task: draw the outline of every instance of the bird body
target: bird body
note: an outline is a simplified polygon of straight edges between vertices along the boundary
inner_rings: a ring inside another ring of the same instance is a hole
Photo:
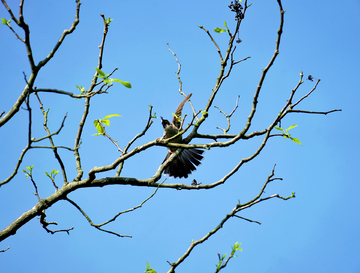
[[[177,177],[181,178],[183,177],[187,178],[189,174],[197,168],[194,165],[198,166],[203,157],[202,154],[205,151],[195,148],[189,149],[184,149],[174,161],[170,165],[165,168],[164,173],[169,175],[171,177],[177,178]],[[164,129],[163,139],[167,139],[172,137],[176,135],[179,131],[181,126],[181,113],[184,105],[186,101],[190,98],[192,94],[189,94],[179,105],[177,109],[173,118],[172,123],[166,120],[161,117],[162,124]],[[173,147],[168,147],[168,152],[163,162],[163,163],[178,149]],[[182,143],[182,136],[180,135],[175,138],[169,141],[169,143]]]

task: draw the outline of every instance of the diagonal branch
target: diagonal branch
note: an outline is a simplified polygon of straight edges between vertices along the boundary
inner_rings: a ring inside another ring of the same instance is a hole
[[[279,53],[280,42],[282,33],[283,33],[284,15],[285,12],[282,7],[281,0],[277,0],[279,6],[280,12],[280,23],[279,28],[277,32],[278,33],[276,43],[275,50],[272,57],[267,65],[263,70],[256,90],[253,99],[253,104],[252,109],[249,116],[248,117],[246,124],[241,134],[246,134],[246,133],[249,129],[257,108],[258,98],[260,94],[261,88],[267,74],[267,73],[272,66],[276,58]]]
[[[139,138],[145,135],[145,134],[153,123],[152,119],[154,116],[155,115],[152,115],[152,111],[153,107],[154,106],[150,105],[149,112],[149,116],[146,124],[144,130],[140,133],[139,133],[129,142],[125,148],[123,153],[126,154],[129,149],[134,142]],[[121,163],[120,161],[119,167],[117,171],[115,176],[118,177],[119,177],[124,165],[124,161],[122,161]]]
[[[63,178],[63,183],[66,184],[68,183],[65,167],[65,166],[60,156],[57,151],[57,147],[55,145],[51,135],[52,135],[47,125],[47,120],[49,109],[46,111],[44,110],[43,105],[38,94],[35,91],[35,94],[38,100],[40,105],[40,109],[44,117],[44,121],[43,125],[46,132],[47,132],[48,138],[50,142],[54,155],[58,162],[60,166],[62,172]]]
[[[30,31],[28,25],[25,23],[23,13],[23,0],[21,0],[19,11],[19,20],[16,19],[11,10],[8,6],[5,0],[1,0],[5,7],[6,7],[12,18],[18,25],[20,27],[24,30],[25,34],[25,40],[24,38],[27,54],[31,69],[31,74],[28,82],[23,91],[19,97],[14,104],[10,111],[5,114],[0,120],[0,127],[7,123],[19,110],[21,106],[24,102],[29,93],[32,91],[35,80],[39,71],[54,55],[57,50],[60,46],[67,35],[73,32],[76,26],[79,22],[79,10],[81,5],[80,0],[76,0],[77,6],[75,20],[69,30],[65,30],[57,43],[54,48],[46,58],[37,65],[36,66],[34,61],[30,42]]]
[[[142,207],[144,204],[156,194],[160,186],[165,180],[163,182],[159,184],[159,185],[153,193],[147,198],[138,205],[134,207],[118,213],[112,218],[109,220],[101,224],[94,224],[91,219],[79,205],[75,202],[67,197],[64,199],[67,201],[77,208],[84,217],[86,218],[90,225],[94,227],[99,230],[115,235],[119,237],[127,237],[132,238],[132,236],[130,235],[122,235],[118,233],[104,229],[102,227],[114,221],[121,215],[125,213],[131,212]]]
[[[239,203],[233,208],[231,212],[226,215],[214,229],[210,231],[202,238],[196,241],[191,242],[190,246],[180,258],[175,262],[170,264],[171,267],[168,273],[174,273],[176,267],[180,265],[190,254],[196,246],[201,244],[207,240],[222,228],[225,223],[230,219],[235,216],[239,218],[236,214],[240,211],[250,207],[260,202],[271,199],[276,197],[285,200],[295,197],[293,193],[290,197],[282,197],[277,194],[261,199],[260,198],[264,191],[267,185],[272,181],[279,179],[280,178],[273,178],[274,174],[274,170],[275,166],[274,165],[272,172],[267,179],[261,189],[258,195],[253,199],[243,205]]]

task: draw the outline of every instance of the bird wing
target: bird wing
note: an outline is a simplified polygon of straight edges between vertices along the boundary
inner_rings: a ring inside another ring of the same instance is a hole
[[[176,110],[175,115],[172,121],[173,124],[178,128],[179,128],[181,124],[180,121],[182,110],[185,103],[192,95],[192,93],[189,94],[189,95],[184,98],[184,99],[179,105]]]

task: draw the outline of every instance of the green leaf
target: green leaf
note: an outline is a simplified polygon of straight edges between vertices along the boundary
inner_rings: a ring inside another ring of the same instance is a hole
[[[113,19],[111,19],[110,16],[107,20],[105,17],[105,22],[108,26],[110,23]]]
[[[236,242],[232,248],[232,249],[234,252],[237,251],[242,251],[242,248],[240,248],[241,243],[237,242]]]
[[[286,132],[280,127],[274,127],[274,129],[284,132]]]
[[[101,123],[105,125],[110,126],[110,120],[105,118],[103,118],[102,120],[101,118]]]
[[[104,80],[103,81],[107,84],[112,84],[113,80],[111,79],[107,79],[106,77],[102,79]]]
[[[158,273],[154,270],[149,268],[151,267],[150,266],[148,262],[147,263],[147,267],[145,273]]]
[[[82,95],[85,91],[85,88],[82,86],[80,86],[76,85],[76,86],[81,92]]]
[[[228,28],[226,21],[224,21],[224,25],[226,28],[227,30]]]
[[[3,18],[1,18],[1,24],[6,25],[7,25],[7,20]]]
[[[107,119],[105,118],[117,117],[121,117],[121,115],[117,114],[111,114],[113,115],[108,115],[103,118]]]
[[[113,79],[111,80],[122,84],[126,87],[129,88],[131,88],[131,84],[128,82],[122,81],[118,79]]]
[[[226,31],[226,30],[218,27],[213,30],[217,33],[227,32]]]
[[[299,125],[294,125],[290,126],[290,127],[286,129],[287,131],[298,126]]]
[[[106,76],[104,72],[97,68],[94,69],[97,71],[98,75],[98,77],[102,78],[106,78],[104,77]]]
[[[94,125],[96,128],[99,134],[103,135],[104,133],[103,129],[100,124],[99,120],[94,120]]]
[[[302,144],[297,138],[291,137],[290,138],[290,139],[299,144],[302,145]]]

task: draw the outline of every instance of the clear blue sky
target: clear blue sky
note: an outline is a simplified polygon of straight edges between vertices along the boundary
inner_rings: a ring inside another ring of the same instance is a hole
[[[270,200],[247,210],[240,215],[263,223],[259,225],[238,219],[227,221],[222,230],[194,250],[191,255],[175,272],[214,272],[218,253],[230,253],[232,244],[241,241],[243,250],[222,272],[360,272],[359,164],[359,67],[360,29],[359,25],[360,1],[313,1],[309,4],[299,1],[283,1],[285,24],[278,58],[264,83],[252,131],[265,129],[280,110],[298,81],[300,72],[322,79],[317,89],[298,109],[324,111],[341,108],[342,112],[325,115],[292,114],[282,121],[283,128],[295,124],[292,134],[302,142],[302,146],[282,138],[271,138],[264,151],[223,185],[211,190],[193,191],[159,190],[155,197],[135,212],[122,216],[107,228],[119,233],[132,235],[133,239],[116,237],[96,230],[67,202],[60,202],[47,211],[47,221],[58,221],[60,230],[75,226],[71,233],[46,234],[36,218],[0,244],[0,250],[11,244],[11,250],[0,254],[1,269],[5,272],[144,272],[147,262],[158,272],[166,272],[169,268],[167,261],[176,261],[188,248],[191,240],[197,240],[213,229],[239,201],[245,202],[256,195],[276,163],[275,175],[284,179],[270,183],[265,195],[278,193],[284,196],[296,192],[296,198],[288,201]],[[79,27],[66,40],[55,56],[40,73],[35,84],[39,88],[54,88],[77,93],[76,85],[89,87],[98,59],[98,47],[102,39],[103,23],[100,14],[113,18],[106,41],[103,69],[107,74],[117,67],[115,78],[131,82],[133,89],[128,89],[117,83],[108,93],[92,99],[89,117],[83,133],[81,152],[85,174],[93,167],[111,164],[119,156],[114,145],[105,138],[92,136],[95,132],[93,120],[112,114],[121,114],[122,118],[113,118],[108,132],[122,147],[142,130],[147,120],[148,105],[152,104],[157,115],[170,119],[182,97],[178,94],[177,65],[166,44],[170,45],[182,64],[181,75],[185,94],[193,93],[192,102],[198,110],[203,108],[219,74],[219,57],[207,34],[197,27],[201,25],[210,30],[222,26],[225,19],[231,31],[234,26],[233,15],[227,7],[230,1],[111,1],[82,1]],[[235,67],[214,104],[229,114],[235,105],[236,97],[240,95],[239,107],[232,119],[231,133],[239,133],[250,110],[252,97],[263,69],[273,53],[279,20],[278,4],[273,1],[253,1],[243,22],[240,37],[243,41],[236,50],[235,59],[251,58]],[[32,46],[36,62],[42,60],[54,46],[64,29],[69,28],[75,16],[75,1],[42,1],[25,1],[24,11],[25,21],[30,25]],[[87,212],[95,223],[104,222],[118,212],[138,205],[152,193],[153,189],[124,186],[109,186],[103,188],[83,189],[69,195]],[[0,93],[0,111],[8,111],[24,88],[23,72],[30,75],[25,46],[3,25],[0,29],[1,88]],[[218,149],[206,151],[203,163],[193,175],[181,182],[189,185],[194,178],[205,184],[213,183],[234,167],[241,158],[250,156],[260,140],[238,143],[232,150]],[[66,112],[68,116],[62,133],[54,138],[55,144],[73,147],[75,132],[83,110],[83,100],[41,93],[44,108],[49,108],[49,127],[53,131],[58,129]],[[0,189],[0,229],[4,228],[36,204],[33,185],[20,171],[17,177]],[[1,181],[10,175],[27,140],[27,112],[21,109],[11,121],[0,129]],[[53,193],[54,189],[43,173],[59,168],[51,150],[30,150],[19,169],[33,164],[40,195],[43,199]],[[148,178],[154,174],[166,153],[164,147],[155,147],[127,161],[122,176]],[[216,108],[212,108],[202,133],[221,133],[216,127],[226,127],[226,121]],[[44,136],[41,114],[34,96],[31,101],[34,115],[33,136],[37,138]],[[147,134],[135,144],[143,144],[163,135],[160,120],[156,120]],[[71,152],[61,151],[70,180],[75,176],[74,157]],[[313,82],[305,81],[295,97],[300,98],[312,88]],[[213,33],[223,52],[226,48],[227,35]],[[18,1],[8,1],[14,13],[18,14]],[[0,6],[0,17],[10,19],[6,9]],[[179,182],[171,178],[166,183]],[[190,107],[183,109],[190,115]],[[113,171],[103,176],[114,176]]]

